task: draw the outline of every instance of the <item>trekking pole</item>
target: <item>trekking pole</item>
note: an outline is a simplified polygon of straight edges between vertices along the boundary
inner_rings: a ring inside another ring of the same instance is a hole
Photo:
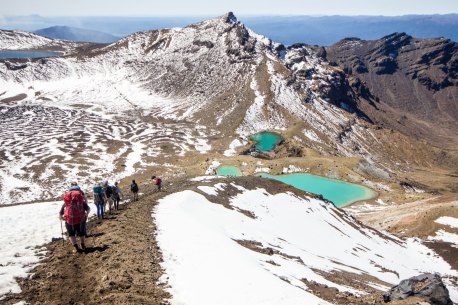
[[[89,226],[89,219],[87,219],[85,223],[86,229],[86,237],[88,241],[90,236],[93,240],[94,238],[92,235],[92,226]],[[92,247],[94,247],[94,240],[92,242]]]
[[[64,236],[63,229],[62,220],[60,220],[61,231],[62,241],[63,247],[65,245],[64,240]]]

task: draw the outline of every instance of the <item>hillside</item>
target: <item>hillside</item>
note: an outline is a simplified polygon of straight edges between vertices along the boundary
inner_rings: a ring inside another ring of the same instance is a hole
[[[458,96],[458,82],[457,78],[458,68],[458,44],[450,40],[441,38],[435,39],[418,39],[403,33],[396,33],[378,40],[368,41],[357,39],[347,39],[327,48],[327,59],[336,63],[349,74],[349,78],[353,79],[353,83],[363,83],[368,92],[372,95],[381,111],[370,111],[371,119],[380,125],[399,130],[409,135],[427,140],[442,147],[458,147],[456,135],[458,116],[457,100]]]
[[[439,272],[453,300],[458,300],[457,271],[452,254],[442,257],[431,249],[436,242],[412,238],[405,240],[367,227],[342,210],[314,195],[305,193],[275,181],[252,177],[232,178],[199,177],[170,181],[165,192],[151,194],[149,185],[140,185],[144,193],[140,201],[124,203],[121,211],[111,213],[102,222],[94,220],[90,223],[89,246],[84,254],[68,255],[70,245],[63,246],[58,238],[46,246],[49,252],[43,262],[33,270],[34,276],[20,281],[21,293],[7,295],[4,304],[12,304],[19,301],[53,303],[57,302],[93,304],[243,304],[334,304],[383,304],[381,293],[404,278],[424,272]],[[8,241],[10,250],[6,254],[8,265],[28,270],[30,264],[21,265],[25,251],[19,237]],[[13,214],[12,210],[21,208],[22,221],[29,219],[34,210],[18,206],[2,208],[9,212],[0,215],[0,223]],[[29,221],[32,237],[41,233],[33,227],[40,223]],[[57,223],[48,227],[57,238],[60,234]],[[415,299],[410,302],[394,302],[390,304],[417,304]],[[60,287],[72,287],[65,291]]]
[[[328,48],[298,43],[286,46],[256,33],[230,13],[181,28],[140,31],[110,44],[82,43],[50,39],[27,33],[0,31],[0,46],[22,49],[32,50],[63,49],[64,56],[32,59],[0,59],[0,227],[7,228],[0,239],[0,304],[180,304],[196,305],[219,304],[383,304],[382,292],[412,276],[427,272],[438,273],[453,301],[458,302],[458,157],[456,127],[456,43],[445,39],[419,39],[403,34],[394,34],[372,42],[350,38]],[[96,220],[91,196],[87,251],[70,255],[69,242],[63,240],[57,213],[70,182],[77,182],[87,194],[100,181],[119,182],[125,196],[121,211],[112,211],[102,220]],[[310,194],[274,180],[256,177],[260,174],[306,173],[371,187],[369,198],[339,209],[319,194]],[[283,139],[273,150],[251,154],[253,133],[272,131]],[[236,166],[243,177],[218,177],[219,165]],[[134,178],[140,186],[140,201],[131,201],[128,187]],[[153,192],[152,175],[160,176],[164,184],[163,192]],[[392,305],[414,305],[423,300],[409,299]]]
[[[28,32],[21,31],[3,30],[0,29],[0,51],[5,50],[35,50],[58,51],[70,52],[80,46],[84,46],[85,44],[54,39],[47,38],[45,37]]]
[[[396,183],[409,176],[406,172],[426,168],[440,175],[430,186],[429,176],[416,175],[420,183],[430,190],[451,190],[455,184],[448,174],[457,170],[457,152],[446,145],[432,146],[422,138],[415,136],[404,125],[382,125],[379,118],[385,113],[372,90],[341,68],[327,61],[325,49],[299,44],[285,47],[249,30],[231,14],[178,29],[166,29],[136,33],[108,46],[88,45],[75,49],[71,55],[27,62],[4,60],[5,64],[0,66],[1,106],[1,128],[5,131],[0,152],[6,159],[0,169],[2,202],[6,203],[56,197],[65,183],[78,177],[85,182],[93,181],[95,172],[117,179],[131,175],[151,165],[157,170],[169,174],[186,171],[201,175],[208,166],[208,153],[214,154],[211,158],[227,158],[222,153],[240,145],[248,145],[249,135],[266,130],[274,130],[286,137],[273,158],[279,160],[285,157],[299,156],[317,159],[315,165],[318,175],[333,172],[334,177],[352,177],[352,181],[383,180]],[[341,172],[336,172],[328,161],[333,158],[349,158]],[[268,165],[282,168],[288,159]],[[304,169],[306,159],[295,160]],[[447,90],[453,95],[457,86],[449,86]],[[94,155],[103,155],[98,162],[94,161]],[[350,158],[359,158],[359,164]],[[443,110],[453,115],[453,110]],[[456,140],[449,137],[449,144]],[[328,165],[318,167],[323,162]]]

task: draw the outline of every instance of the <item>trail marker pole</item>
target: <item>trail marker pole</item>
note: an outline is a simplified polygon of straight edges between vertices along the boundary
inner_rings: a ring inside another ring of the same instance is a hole
[[[62,245],[64,246],[65,245],[64,240],[64,236],[63,229],[62,220],[60,220],[61,231],[62,241]]]

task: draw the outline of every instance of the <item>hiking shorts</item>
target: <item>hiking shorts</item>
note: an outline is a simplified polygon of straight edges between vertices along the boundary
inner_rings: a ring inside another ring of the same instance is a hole
[[[69,236],[85,236],[86,234],[86,223],[74,224],[74,225],[66,223],[66,228]]]

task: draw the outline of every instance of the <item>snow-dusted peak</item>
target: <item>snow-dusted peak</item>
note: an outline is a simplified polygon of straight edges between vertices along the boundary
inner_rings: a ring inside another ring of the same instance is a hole
[[[50,49],[69,52],[73,50],[77,47],[83,45],[87,45],[87,43],[81,43],[62,40],[56,39],[52,39],[48,38],[28,32],[15,30],[0,30],[0,50],[30,50],[37,49],[48,50]]]
[[[237,24],[239,22],[235,15],[231,12],[226,13],[223,17],[225,21],[225,22],[233,24]]]
[[[0,50],[15,50],[35,48],[42,47],[52,43],[52,39],[47,38],[31,33],[22,31],[18,31],[0,30]]]

